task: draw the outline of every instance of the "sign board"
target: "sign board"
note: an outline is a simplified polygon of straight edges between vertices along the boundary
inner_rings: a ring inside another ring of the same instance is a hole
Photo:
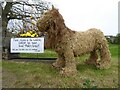
[[[40,38],[11,38],[11,53],[44,53],[44,38],[42,37]]]

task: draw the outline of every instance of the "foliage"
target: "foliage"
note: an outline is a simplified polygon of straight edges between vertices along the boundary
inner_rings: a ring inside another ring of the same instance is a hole
[[[114,43],[116,44],[120,44],[120,33],[118,33],[115,38]]]
[[[50,8],[51,3],[50,3],[46,1],[42,1],[42,0],[30,3],[29,0],[25,1],[27,0],[23,0],[19,2],[6,2],[5,0],[1,2],[0,3],[0,7],[2,10],[2,15],[1,15],[3,22],[2,20],[3,32],[2,30],[3,34],[2,34],[4,38],[6,35],[6,31],[8,27],[10,27],[8,28],[12,31],[10,32],[16,32],[17,30],[17,33],[19,29],[24,30],[26,29],[24,28],[27,28],[25,24],[29,24],[30,26],[34,25],[33,21],[34,21],[38,20],[36,19],[39,18],[42,13]],[[13,24],[12,25],[8,25],[9,21],[11,23],[9,24]],[[18,20],[23,22],[22,23],[18,22]],[[31,23],[31,20],[28,19],[32,19],[32,21]],[[21,29],[22,28],[24,29]]]
[[[91,84],[92,82],[88,79],[87,78],[83,84],[85,87],[86,88],[97,88],[99,86],[92,86]]]
[[[119,33],[115,36],[110,36],[108,37],[106,36],[107,41],[112,44],[120,44],[120,33]]]
[[[20,32],[16,35],[19,37],[36,37],[40,36],[40,32],[38,30],[36,26],[36,21],[37,20],[33,19],[32,15],[29,20],[30,23],[31,21],[31,24],[30,24],[27,22],[23,23],[24,28],[20,27],[22,26],[17,24],[19,26],[20,30]]]

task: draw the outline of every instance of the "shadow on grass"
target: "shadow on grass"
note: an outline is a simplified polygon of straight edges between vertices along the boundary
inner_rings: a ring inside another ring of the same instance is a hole
[[[77,70],[80,72],[84,72],[88,70],[97,70],[97,68],[93,65],[82,64],[78,64],[77,66]]]

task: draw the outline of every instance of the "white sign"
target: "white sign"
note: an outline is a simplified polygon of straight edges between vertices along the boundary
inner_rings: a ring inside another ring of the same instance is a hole
[[[41,38],[11,38],[11,53],[44,53],[44,38],[43,37]]]

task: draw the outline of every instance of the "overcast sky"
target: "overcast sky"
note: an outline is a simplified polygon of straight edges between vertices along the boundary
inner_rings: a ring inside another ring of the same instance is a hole
[[[106,35],[116,35],[118,32],[118,1],[120,1],[120,0],[45,0],[48,1],[52,2],[55,6],[56,7],[58,8],[63,17],[65,21],[65,23],[70,29],[78,31],[83,31],[87,30],[91,28],[96,28],[101,29],[104,33]]]

